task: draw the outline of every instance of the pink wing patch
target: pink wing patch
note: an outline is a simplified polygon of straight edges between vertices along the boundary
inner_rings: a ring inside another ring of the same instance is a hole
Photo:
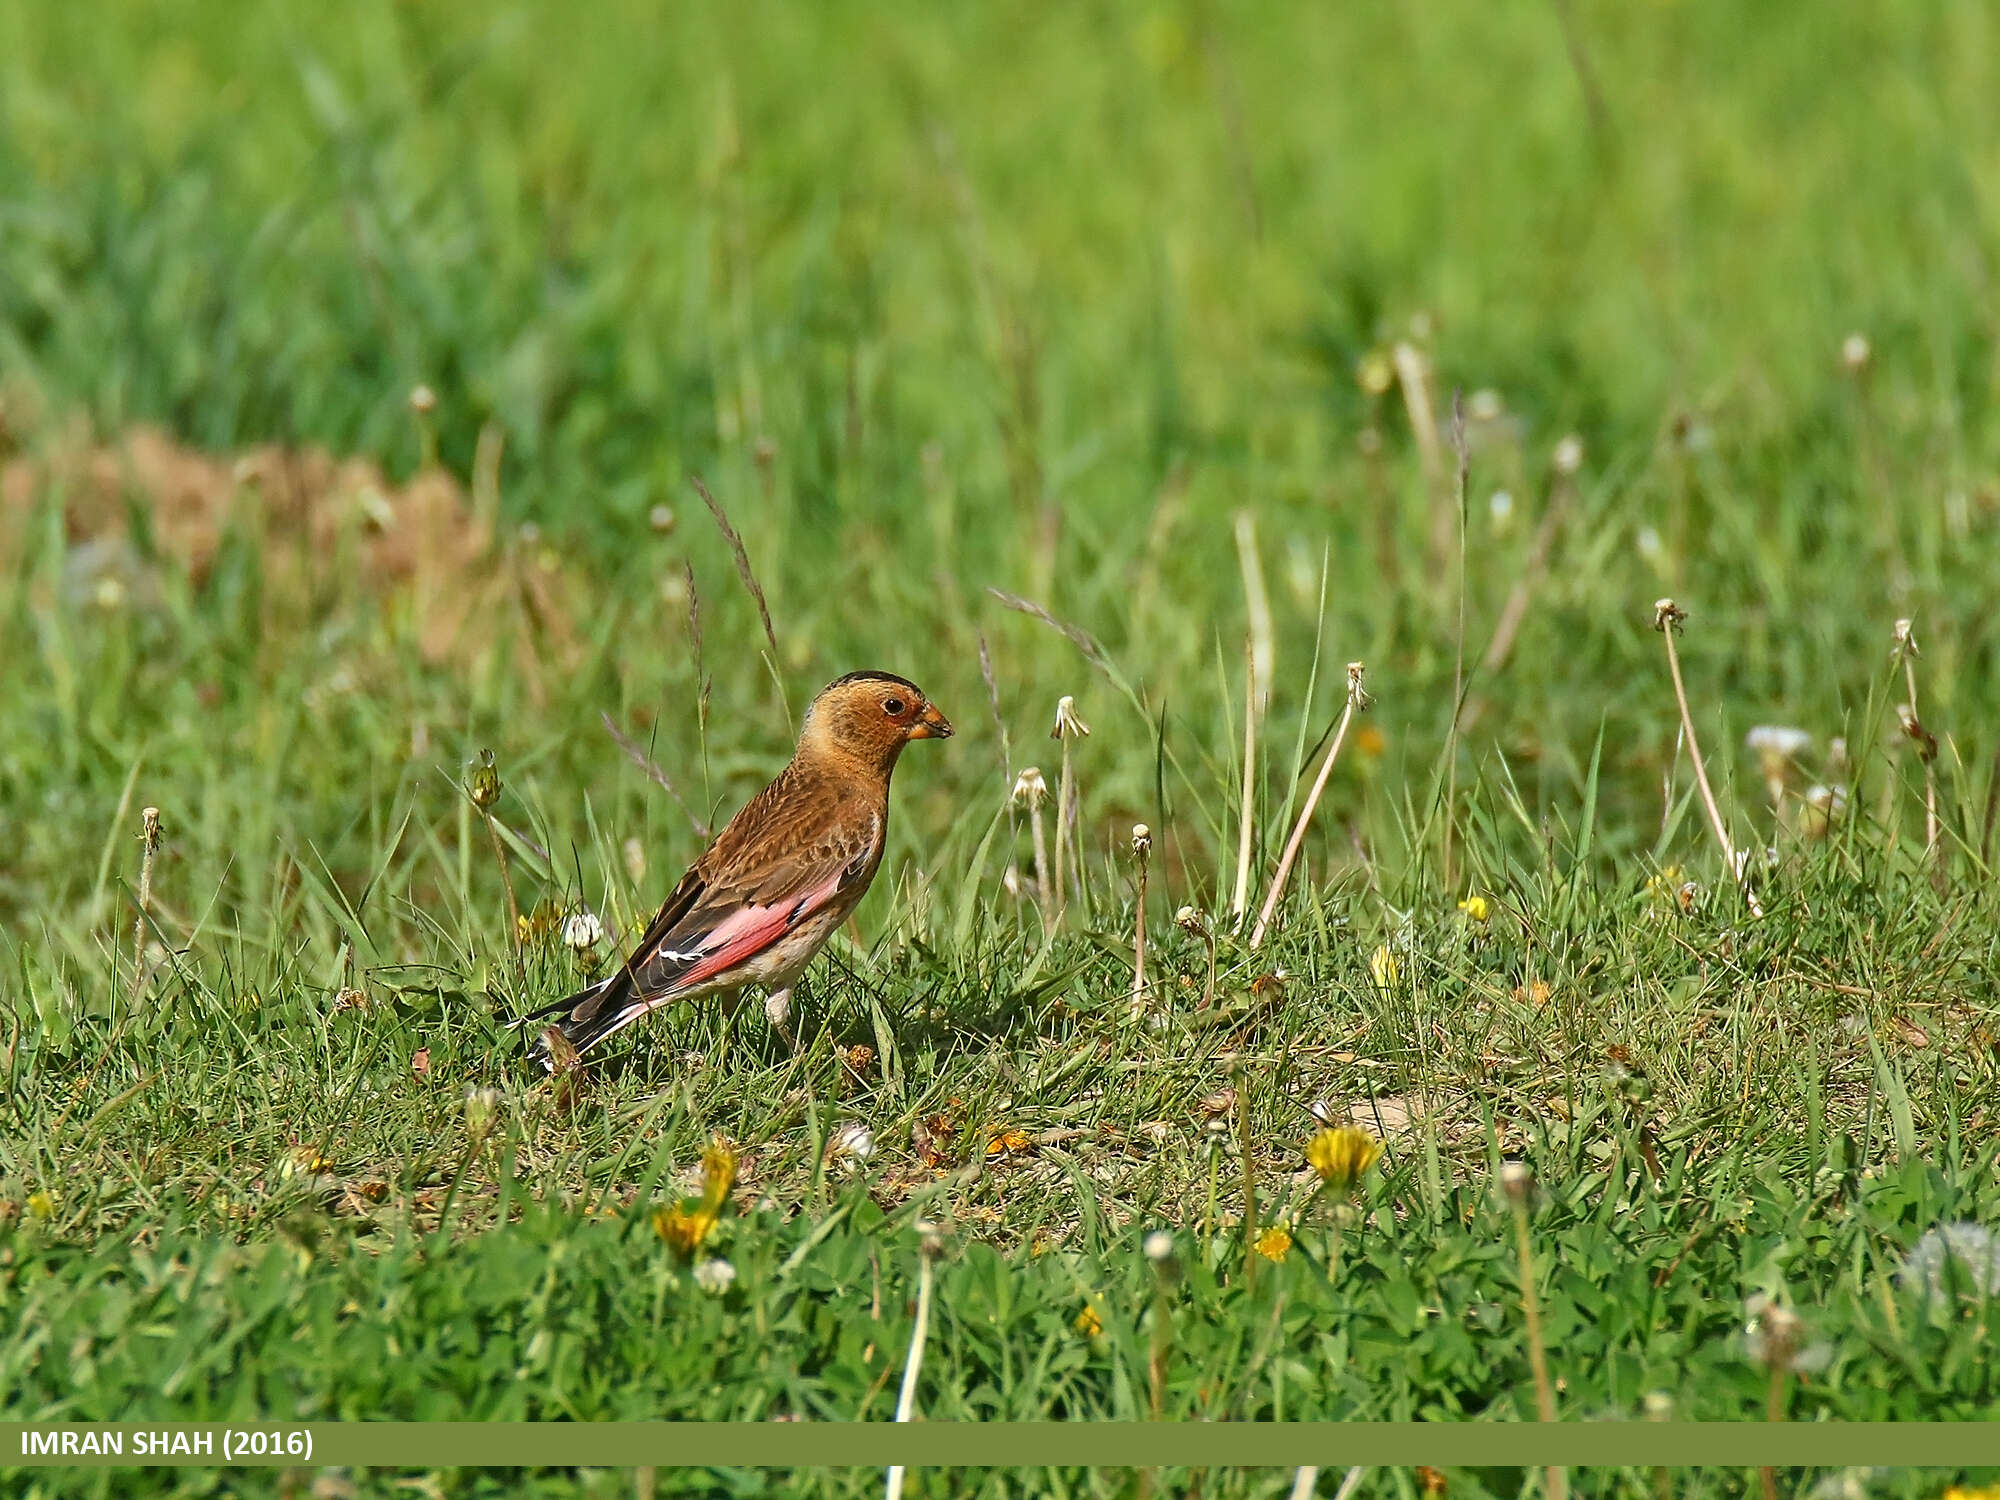
[[[674,990],[688,988],[733,968],[765,950],[809,915],[828,903],[840,888],[845,871],[818,887],[779,905],[744,904],[722,920],[703,939],[697,951],[702,955],[697,963],[673,982]]]

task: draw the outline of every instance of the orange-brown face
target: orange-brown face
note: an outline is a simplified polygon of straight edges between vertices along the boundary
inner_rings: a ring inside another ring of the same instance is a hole
[[[950,723],[915,685],[890,673],[853,673],[824,688],[809,708],[801,744],[829,753],[851,755],[882,764],[891,764],[904,745],[914,739],[947,738],[954,732]]]

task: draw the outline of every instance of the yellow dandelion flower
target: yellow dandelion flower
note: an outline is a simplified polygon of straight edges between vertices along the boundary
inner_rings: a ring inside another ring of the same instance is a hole
[[[1382,1142],[1364,1129],[1350,1124],[1321,1131],[1308,1143],[1305,1152],[1308,1163],[1326,1186],[1341,1195],[1349,1194],[1362,1177],[1383,1153]]]
[[[1538,979],[1527,984],[1515,986],[1511,994],[1517,1003],[1531,1003],[1538,1008],[1546,1005],[1552,994],[1550,984]]]
[[[46,1222],[54,1217],[56,1205],[52,1195],[45,1191],[38,1190],[26,1198],[26,1206],[30,1215],[37,1221]]]
[[[1401,977],[1400,962],[1387,944],[1378,947],[1370,957],[1369,968],[1375,986],[1382,990],[1394,989]]]
[[[1941,1500],[2000,1500],[2000,1485],[1978,1487],[1954,1485],[1947,1488]]]
[[[1027,1153],[1032,1148],[1032,1141],[1026,1133],[1018,1129],[995,1131],[988,1141],[986,1153],[990,1159],[1010,1154],[1017,1155]]]
[[[1647,896],[1666,902],[1677,901],[1678,892],[1685,879],[1683,870],[1678,865],[1670,865],[1661,868],[1658,872],[1647,879],[1643,889]]]
[[[1254,1243],[1256,1252],[1272,1262],[1282,1262],[1292,1246],[1293,1240],[1287,1229],[1280,1224],[1272,1224],[1261,1232]]]
[[[691,1257],[718,1223],[736,1174],[737,1164],[735,1154],[726,1143],[717,1140],[708,1147],[703,1156],[703,1191],[699,1199],[687,1199],[655,1213],[652,1220],[656,1233],[671,1249]]]
[[[1490,912],[1489,902],[1483,895],[1473,894],[1458,903],[1458,909],[1474,922],[1484,924],[1489,920]]]
[[[1380,728],[1372,724],[1365,724],[1356,733],[1356,750],[1365,758],[1371,760],[1379,759],[1387,750],[1387,736]]]
[[[1103,1331],[1102,1321],[1094,1306],[1086,1304],[1073,1321],[1073,1326],[1076,1331],[1092,1339],[1100,1337]]]

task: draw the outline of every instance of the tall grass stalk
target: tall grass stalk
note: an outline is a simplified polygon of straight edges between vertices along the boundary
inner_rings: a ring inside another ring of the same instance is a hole
[[[894,1418],[898,1424],[913,1421],[916,1391],[924,1357],[935,1276],[934,1262],[942,1251],[942,1235],[936,1225],[921,1222],[918,1227],[922,1240],[920,1253],[917,1307]],[[901,1464],[888,1468],[885,1487],[885,1500],[899,1500],[904,1488],[905,1470]]]
[[[137,896],[137,914],[134,925],[134,949],[132,997],[135,1002],[144,988],[146,979],[145,938],[151,906],[154,861],[160,846],[162,836],[159,809],[150,805],[142,810],[142,860]]]
[[[1260,946],[1282,897],[1291,871],[1300,851],[1307,828],[1337,760],[1354,714],[1367,706],[1370,700],[1362,686],[1364,668],[1361,662],[1350,662],[1347,667],[1347,698],[1332,741],[1286,845],[1250,939],[1252,950]]]
[[[1655,605],[1655,628],[1663,637],[1684,738],[1697,782],[1699,794],[1726,867],[1737,884],[1753,916],[1762,917],[1761,905],[1750,885],[1746,861],[1740,858],[1732,843],[1710,783],[1694,726],[1676,645],[1676,633],[1688,615],[1670,598],[1661,598]]]

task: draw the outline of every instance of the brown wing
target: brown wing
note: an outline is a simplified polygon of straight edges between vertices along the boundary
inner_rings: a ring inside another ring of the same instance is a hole
[[[676,985],[713,974],[716,953],[726,942],[732,949],[753,931],[772,942],[810,910],[842,895],[857,899],[878,866],[886,832],[886,799],[876,802],[800,772],[795,764],[744,806],[680,880],[617,975],[586,995],[570,1013],[570,1026],[586,1034],[600,1018],[614,1015],[635,998],[655,999],[670,994]]]

